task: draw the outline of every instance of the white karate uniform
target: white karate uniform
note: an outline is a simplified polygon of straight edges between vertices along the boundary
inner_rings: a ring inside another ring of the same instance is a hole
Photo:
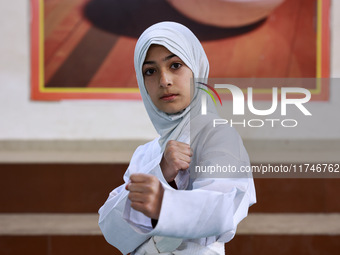
[[[159,219],[156,227],[152,229],[151,219],[130,207],[130,202],[127,198],[128,194],[123,185],[112,191],[107,201],[99,211],[100,215],[99,224],[107,241],[116,247],[124,254],[134,251],[137,247],[153,236],[176,237],[165,239],[165,244],[159,244],[158,251],[169,252],[175,245],[184,247],[190,243],[194,243],[201,246],[213,245],[218,246],[217,241],[221,244],[218,248],[221,253],[214,254],[224,254],[224,243],[230,241],[234,236],[237,225],[247,214],[249,206],[256,202],[253,179],[248,177],[242,178],[203,178],[192,179],[189,172],[194,170],[194,165],[207,165],[217,163],[221,166],[229,164],[237,167],[249,165],[249,159],[240,138],[234,129],[223,125],[214,130],[209,127],[202,128],[200,138],[192,144],[193,156],[189,169],[178,174],[175,180],[178,190],[172,189],[165,180],[159,165],[162,155],[158,139],[139,147],[134,154],[128,169],[124,176],[124,182],[128,182],[130,173],[146,173],[154,175],[162,182],[164,189],[163,200]],[[139,252],[135,254],[152,254]]]
[[[234,129],[224,124],[213,128],[211,124],[213,119],[218,117],[211,101],[208,102],[208,115],[200,115],[200,96],[201,90],[197,89],[189,107],[179,114],[169,115],[160,111],[154,106],[145,89],[141,69],[148,47],[152,44],[158,44],[162,45],[181,58],[193,72],[194,78],[203,77],[208,77],[209,65],[202,46],[189,29],[177,23],[171,22],[163,22],[152,26],[144,32],[137,43],[135,53],[135,65],[138,82],[144,103],[150,117],[160,137],[144,145],[138,147],[123,178],[125,183],[112,191],[108,199],[99,211],[99,225],[107,241],[118,249],[124,254],[131,252],[138,255],[165,254],[209,254],[213,255],[225,254],[224,244],[232,239],[235,234],[238,223],[247,215],[249,206],[256,202],[254,183],[251,175],[247,174],[235,177],[231,175],[219,176],[212,175],[208,177],[194,174],[195,166],[208,166],[215,165],[226,166],[231,165],[238,168],[249,165],[249,159],[240,137]],[[142,213],[131,208],[128,196],[129,191],[124,189],[131,173],[145,173],[157,176],[164,188],[164,192],[159,219],[154,229],[151,224],[151,219]],[[175,179],[178,190],[173,189],[165,180],[159,164],[166,144],[169,140],[176,140],[190,144],[193,153],[189,169],[179,172]]]

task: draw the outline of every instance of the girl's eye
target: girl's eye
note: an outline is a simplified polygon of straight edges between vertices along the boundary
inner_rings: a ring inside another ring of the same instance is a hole
[[[156,70],[150,68],[144,71],[144,75],[148,76],[152,75],[155,71]]]
[[[175,69],[179,69],[182,65],[181,63],[173,63],[171,66],[171,68]]]

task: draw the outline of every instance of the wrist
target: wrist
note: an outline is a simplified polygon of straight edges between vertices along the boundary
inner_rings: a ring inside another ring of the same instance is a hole
[[[176,176],[173,176],[169,175],[167,170],[169,167],[163,155],[161,162],[159,163],[161,164],[159,164],[164,178],[168,183],[174,181],[175,177]]]

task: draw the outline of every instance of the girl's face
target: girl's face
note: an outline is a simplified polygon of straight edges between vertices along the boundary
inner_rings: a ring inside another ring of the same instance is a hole
[[[151,45],[147,53],[142,69],[143,76],[146,89],[154,105],[160,110],[169,114],[177,113],[185,109],[190,103],[192,97],[191,80],[193,76],[191,69],[187,67],[181,59],[162,46],[158,45]]]

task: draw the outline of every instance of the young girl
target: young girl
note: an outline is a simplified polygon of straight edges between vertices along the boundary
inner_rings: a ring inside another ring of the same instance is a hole
[[[107,201],[100,209],[99,225],[107,241],[124,253],[139,254],[225,254],[224,244],[233,238],[237,225],[247,214],[249,206],[256,202],[253,178],[218,178],[212,174],[209,179],[195,173],[195,166],[234,166],[238,168],[249,165],[249,159],[239,136],[233,128],[223,125],[213,127],[212,120],[218,118],[212,100],[207,99],[207,115],[201,115],[201,97],[204,93],[202,83],[197,82],[199,78],[206,82],[209,70],[209,64],[202,46],[194,34],[183,25],[172,22],[161,22],[150,27],[141,35],[136,45],[134,63],[139,87],[143,101],[149,116],[160,137],[142,146],[138,147],[124,176],[125,183],[111,192]]]

